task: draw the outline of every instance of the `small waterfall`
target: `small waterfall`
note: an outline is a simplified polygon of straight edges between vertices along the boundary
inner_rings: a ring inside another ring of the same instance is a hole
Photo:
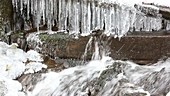
[[[104,39],[106,38],[102,34],[101,36],[94,36],[90,38],[86,46],[85,52],[83,57],[85,58],[90,51],[91,49],[93,54],[92,56],[92,60],[88,62],[83,62],[86,64],[81,64],[77,66],[62,70],[61,72],[50,72],[43,74],[42,75],[37,84],[35,84],[32,91],[27,91],[27,95],[30,96],[66,96],[148,96],[152,95],[157,96],[165,96],[170,90],[170,81],[169,77],[170,67],[168,67],[168,65],[170,61],[170,58],[165,61],[161,61],[155,64],[150,66],[146,65],[144,66],[138,65],[129,61],[126,61],[114,60],[110,57],[109,56],[109,49],[106,45],[110,44],[109,43],[109,38]]]
[[[101,33],[102,34],[98,33],[98,34],[94,32],[92,36],[90,38],[86,45],[85,50],[83,56],[82,54],[83,63],[85,62],[87,58],[86,57],[90,55],[91,55],[90,61],[91,60],[100,60],[103,58],[101,57],[108,56],[109,56],[110,50],[109,46],[110,40],[112,37],[107,37],[105,34]]]
[[[118,1],[112,0],[12,0],[14,8],[18,15],[20,13],[23,18],[24,16],[24,20],[25,24],[31,28],[32,28],[36,27],[39,31],[39,27],[47,25],[49,31],[53,27],[57,27],[59,31],[60,30],[67,31],[71,34],[75,34],[76,35],[80,34],[82,35],[86,35],[90,34],[93,30],[105,30],[105,33],[109,35],[113,35],[116,37],[120,37],[124,35],[129,31],[131,32],[136,31],[158,31],[162,29],[162,21],[163,19],[159,13],[159,9],[151,9],[145,10],[140,7],[137,5],[129,4],[125,4]],[[155,16],[148,16],[147,13],[150,14],[159,14]],[[168,25],[165,29],[169,28]],[[30,24],[31,21],[34,24]]]
[[[92,48],[92,42],[93,38],[92,35],[86,45],[84,53],[82,56],[83,62],[81,63],[85,63],[88,52],[92,50],[91,46]]]

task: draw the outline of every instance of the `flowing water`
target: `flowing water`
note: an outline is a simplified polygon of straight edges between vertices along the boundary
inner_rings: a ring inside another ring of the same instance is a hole
[[[26,91],[27,95],[30,96],[151,96],[149,95],[156,96],[166,96],[166,95],[170,90],[170,77],[169,79],[170,73],[170,67],[168,66],[170,63],[170,59],[159,61],[159,62],[149,66],[150,65],[145,65],[141,66],[129,61],[125,61],[115,60],[108,56],[109,54],[109,50],[107,46],[102,46],[100,45],[104,45],[110,40],[103,41],[100,39],[95,38],[97,37],[92,37],[87,44],[84,57],[88,53],[88,49],[94,44],[95,48],[93,51],[92,60],[83,64],[81,64],[77,66],[62,70],[61,72],[57,72],[51,71],[43,74],[38,78],[38,82],[36,83],[31,91],[27,90]]]

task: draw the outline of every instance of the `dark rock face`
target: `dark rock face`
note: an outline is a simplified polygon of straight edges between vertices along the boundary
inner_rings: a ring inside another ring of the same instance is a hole
[[[12,0],[0,0],[0,37],[3,41],[10,42],[9,40],[9,36],[6,35],[7,33],[11,31],[13,24],[12,26],[13,20],[13,13]]]
[[[106,47],[104,48],[109,47],[110,49],[110,56],[115,59],[128,60],[132,60],[140,64],[145,64],[157,62],[160,59],[164,57],[169,57],[170,55],[170,39],[168,34],[166,35],[157,34],[159,35],[154,34],[150,35],[148,34],[136,35],[134,34],[132,35],[125,36],[120,39],[111,37],[103,37],[99,39],[103,40],[103,42],[110,38],[108,42],[110,42],[108,44],[104,45]],[[79,37],[79,39],[76,39],[66,34],[59,34],[57,33],[52,35],[44,34],[39,35],[40,39],[43,43],[40,47],[42,48],[41,53],[46,54],[49,56],[50,56],[55,59],[54,57],[57,57],[65,59],[71,59],[69,58],[76,59],[81,59],[82,55],[84,54],[86,45],[90,37],[90,36],[83,37]],[[90,52],[89,50],[86,57],[87,60],[91,59],[94,49],[94,44],[92,44],[91,47],[92,47]],[[30,42],[29,44],[33,44],[32,45],[34,44]],[[37,44],[35,44],[34,49],[36,45]]]
[[[50,35],[46,34],[39,35],[40,39],[43,43],[41,47],[42,47],[42,48],[41,52],[49,55],[50,56],[55,57],[59,57],[69,59],[69,58],[76,59],[80,59],[83,53],[84,53],[84,49],[87,43],[89,37],[83,37],[78,39],[72,38],[74,37],[67,35],[69,34],[60,33],[58,34],[54,34]]]

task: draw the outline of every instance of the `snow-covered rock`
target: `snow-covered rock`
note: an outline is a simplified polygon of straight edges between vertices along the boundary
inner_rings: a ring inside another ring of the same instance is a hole
[[[24,72],[25,74],[30,73],[34,73],[39,71],[43,69],[41,68],[47,68],[47,65],[41,64],[43,63],[35,62],[31,62],[27,64],[26,67],[26,71]]]
[[[1,69],[0,74],[0,76],[3,76],[10,79],[15,79],[25,72],[26,71],[25,73],[32,73],[40,71],[42,68],[46,68],[46,66],[40,62],[44,61],[43,60],[42,56],[40,54],[33,50],[28,51],[27,53],[25,52],[21,49],[17,48],[18,44],[14,43],[10,45],[7,44],[3,42],[0,42],[0,71]],[[27,61],[31,61],[30,63],[26,64]],[[30,71],[33,70],[32,72]]]
[[[42,55],[41,55],[37,52],[33,50],[31,50],[27,52],[27,57],[29,61],[35,61],[42,62],[43,60]]]
[[[25,96],[25,93],[20,90],[22,90],[22,86],[19,82],[14,80],[8,79],[6,77],[0,76],[0,96]]]

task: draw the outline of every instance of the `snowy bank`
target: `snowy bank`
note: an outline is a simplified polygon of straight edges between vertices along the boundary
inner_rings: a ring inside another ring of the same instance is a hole
[[[0,42],[0,71],[0,96],[22,96],[26,95],[22,92],[21,93],[22,87],[22,86],[18,81],[12,80],[17,78],[23,74],[25,74],[37,72],[43,69],[43,68],[47,68],[47,66],[43,64],[42,63],[43,60],[41,55],[35,51],[33,50],[28,51],[27,53],[22,50],[16,47],[19,46],[15,43],[9,45],[3,42]]]

